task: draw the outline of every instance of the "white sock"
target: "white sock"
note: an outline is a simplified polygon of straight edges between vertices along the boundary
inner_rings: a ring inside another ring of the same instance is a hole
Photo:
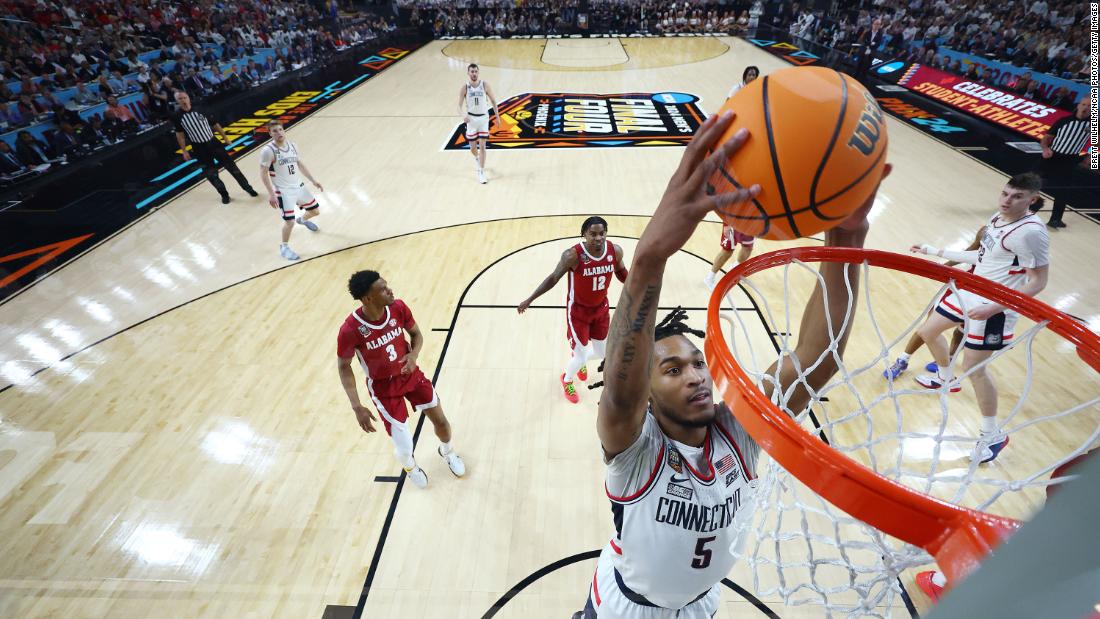
[[[406,424],[402,423],[400,424],[391,424],[391,439],[395,445],[395,456],[401,465],[407,470],[412,470],[416,468],[416,464],[413,455],[413,439]]]
[[[995,434],[997,431],[996,417],[989,417],[983,416],[981,424],[981,433],[984,435],[988,435]]]
[[[897,358],[901,361],[907,362],[910,358],[910,354],[904,352]]]
[[[606,357],[606,340],[596,340],[594,339],[590,341],[590,349],[586,361],[598,358],[602,359]]]
[[[579,346],[574,350],[574,354],[566,366],[564,378],[565,382],[572,382],[575,378],[578,371],[585,365],[586,361],[585,349]]]
[[[453,449],[450,442],[440,442],[440,453],[445,456],[451,453]]]
[[[945,587],[947,583],[946,578],[943,573],[938,571],[934,571],[931,579],[933,584],[941,587]]]

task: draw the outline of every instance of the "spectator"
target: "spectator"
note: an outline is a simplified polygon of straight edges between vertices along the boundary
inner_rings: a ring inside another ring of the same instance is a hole
[[[116,97],[112,95],[106,98],[107,107],[104,113],[105,125],[109,131],[113,131],[116,136],[126,133],[135,132],[138,128],[138,124],[134,115],[128,106],[121,105]]]
[[[158,121],[167,119],[170,111],[170,101],[168,93],[157,80],[150,80],[144,85],[143,103],[148,110],[151,119]]]
[[[107,82],[116,95],[128,92],[130,89],[130,82],[123,77],[120,71],[114,70],[111,75]]]
[[[95,104],[99,99],[91,92],[87,88],[84,82],[79,82],[73,95],[72,100],[79,106],[87,106]]]
[[[32,120],[46,113],[47,109],[29,95],[25,94],[21,94],[17,103],[18,110],[21,117],[28,120]]]
[[[99,76],[96,82],[100,97],[105,99],[109,96],[117,96],[123,93],[117,92],[111,87],[106,73]]]
[[[80,136],[84,144],[91,148],[97,148],[104,145],[109,144],[111,140],[100,116],[92,116],[90,121],[81,127]]]
[[[50,159],[49,152],[45,144],[35,139],[29,131],[21,130],[17,135],[16,155],[20,161],[31,167],[50,163]]]
[[[54,153],[59,157],[68,155],[79,149],[81,145],[81,141],[73,125],[63,122],[54,134],[51,145]]]
[[[0,140],[0,174],[7,175],[15,174],[24,171],[26,167],[19,158],[12,150],[10,145],[4,140]]]
[[[183,83],[183,87],[188,89],[196,93],[201,97],[209,94],[211,89],[209,84],[199,73],[196,68],[191,68],[187,78]]]
[[[261,75],[254,60],[250,59],[246,67],[244,68],[242,76],[248,83],[253,84],[259,83],[261,80]]]

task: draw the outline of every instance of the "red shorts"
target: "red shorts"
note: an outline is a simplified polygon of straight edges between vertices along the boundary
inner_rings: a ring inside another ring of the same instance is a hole
[[[593,307],[585,306],[574,303],[571,308],[567,310],[567,338],[571,348],[575,348],[578,343],[582,346],[586,346],[590,340],[606,340],[609,331],[610,315],[608,303],[605,299],[602,305]]]
[[[732,251],[735,245],[752,246],[755,240],[753,236],[743,234],[731,227],[727,226],[723,226],[722,230],[721,247],[723,250]]]
[[[417,411],[433,408],[439,404],[438,396],[430,380],[418,368],[409,376],[400,376],[390,380],[377,383],[367,382],[369,394],[383,421],[387,434],[391,434],[391,423],[405,423],[408,418],[408,411],[405,403],[406,399]]]

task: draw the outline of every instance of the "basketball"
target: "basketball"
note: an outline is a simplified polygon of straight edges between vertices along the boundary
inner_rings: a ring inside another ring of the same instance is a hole
[[[783,69],[752,81],[725,102],[718,114],[731,110],[737,115],[720,144],[744,127],[751,132],[747,141],[709,180],[708,190],[722,193],[759,183],[762,191],[754,200],[721,208],[719,214],[726,224],[745,234],[779,241],[813,235],[840,224],[874,193],[886,162],[887,134],[884,115],[874,97],[855,79],[838,71],[820,67],[795,67]]]

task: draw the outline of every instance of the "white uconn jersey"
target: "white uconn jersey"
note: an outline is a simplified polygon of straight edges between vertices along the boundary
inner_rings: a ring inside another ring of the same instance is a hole
[[[262,161],[269,162],[269,172],[276,187],[285,189],[300,187],[303,183],[299,169],[297,148],[294,143],[287,141],[284,149],[278,148],[273,142],[266,146]]]
[[[1049,264],[1049,236],[1045,226],[1037,215],[1031,213],[1011,223],[1001,223],[1002,216],[999,214],[992,217],[986,227],[978,251],[978,257],[974,273],[1013,289],[1020,289],[1027,280],[1025,268],[1036,268]]]
[[[736,537],[735,518],[753,491],[759,448],[724,406],[719,406],[715,422],[710,425],[703,448],[690,448],[673,441],[665,435],[652,415],[647,413],[642,432],[636,442],[608,463],[606,492],[612,503],[616,534],[609,546],[618,586],[629,590],[627,597],[637,593],[656,606],[677,610],[702,597],[727,576],[736,558],[729,550]]]
[[[466,84],[466,99],[467,113],[471,114],[482,115],[486,114],[488,110],[488,102],[485,90],[485,84],[484,80],[480,80],[476,85]]]

